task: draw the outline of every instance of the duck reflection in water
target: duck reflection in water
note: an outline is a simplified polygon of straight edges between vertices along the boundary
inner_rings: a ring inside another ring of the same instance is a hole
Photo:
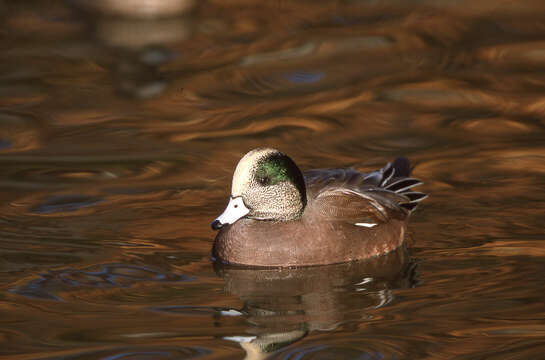
[[[407,250],[403,246],[394,252],[362,261],[322,266],[272,269],[226,265],[215,262],[216,273],[224,279],[227,292],[238,296],[245,303],[242,311],[247,317],[249,327],[246,334],[234,334],[223,339],[239,342],[246,353],[246,359],[264,359],[285,347],[298,341],[313,331],[333,331],[341,324],[348,326],[372,317],[371,310],[388,305],[394,297],[391,290],[414,286],[416,264],[408,259]]]

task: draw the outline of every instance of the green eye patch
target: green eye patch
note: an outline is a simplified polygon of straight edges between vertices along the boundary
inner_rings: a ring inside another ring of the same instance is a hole
[[[256,177],[259,183],[266,186],[271,185],[284,181],[293,181],[290,175],[288,168],[289,165],[282,157],[276,156],[272,157],[269,157],[260,162],[257,168],[256,173]]]

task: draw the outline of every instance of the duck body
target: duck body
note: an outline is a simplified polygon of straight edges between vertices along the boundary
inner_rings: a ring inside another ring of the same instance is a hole
[[[291,206],[296,200],[284,204],[263,205],[264,209],[277,207],[270,214],[265,210],[254,211],[254,207],[260,207],[264,201],[277,202],[279,198],[284,196],[283,191],[275,190],[256,205],[245,205],[250,202],[243,186],[241,191],[235,178],[231,199],[226,211],[212,224],[213,228],[219,228],[212,251],[215,258],[225,263],[269,267],[287,267],[332,264],[364,259],[385,254],[403,245],[409,214],[426,195],[422,193],[411,191],[412,187],[421,184],[419,180],[409,177],[410,167],[407,159],[400,158],[379,170],[367,174],[351,169],[327,169],[306,171],[300,177],[305,184],[297,184],[297,178],[293,182],[291,198],[296,199],[295,193],[300,194],[301,203]],[[258,163],[272,154],[284,155],[273,149],[256,149],[246,155]],[[228,210],[239,211],[241,207],[248,212],[233,221],[223,224]],[[263,190],[261,181],[253,181],[252,167],[243,166],[245,172],[249,171],[250,187],[255,186]],[[238,171],[243,159],[235,171],[235,177]],[[275,177],[268,174],[266,179]],[[289,158],[288,167],[292,164]]]

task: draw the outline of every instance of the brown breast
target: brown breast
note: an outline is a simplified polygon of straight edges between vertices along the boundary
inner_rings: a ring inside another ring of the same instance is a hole
[[[259,221],[248,219],[242,219],[221,229],[216,238],[213,251],[216,257],[229,263],[256,266],[269,266],[279,267],[332,264],[367,258],[387,253],[399,247],[403,242],[407,221],[394,219],[371,228],[367,228],[340,221],[321,221],[315,216],[304,216],[299,220],[283,222]]]

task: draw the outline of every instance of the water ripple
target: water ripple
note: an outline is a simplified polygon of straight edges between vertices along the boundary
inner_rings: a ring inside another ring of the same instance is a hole
[[[143,266],[120,264],[107,264],[101,265],[100,269],[94,271],[69,269],[59,270],[53,270],[40,275],[37,279],[32,279],[24,284],[11,289],[9,291],[16,294],[31,298],[46,299],[62,301],[62,297],[57,294],[71,291],[80,290],[83,288],[127,288],[138,282],[183,282],[194,281],[193,277],[171,273],[166,273]]]
[[[288,348],[273,354],[269,359],[274,360],[333,359],[383,360],[386,359],[397,359],[406,358],[407,354],[407,350],[403,348],[404,346],[394,339],[385,338],[381,340],[374,338],[367,339],[364,337],[336,334],[332,334],[326,338],[319,336],[312,340]],[[418,351],[413,351],[412,356],[417,357]]]
[[[0,152],[2,153],[20,151],[28,151],[41,146],[42,132],[38,122],[33,116],[25,114],[12,112],[0,112]]]
[[[122,184],[129,179],[133,181],[140,180],[153,180],[175,174],[184,163],[180,160],[173,161],[136,159],[124,159],[122,166],[119,159],[104,159],[82,158],[67,159],[61,156],[55,157],[40,158],[21,156],[4,156],[0,160],[4,175],[0,182],[1,186],[19,189],[64,189],[70,186],[101,183]]]
[[[74,359],[83,360],[91,359],[106,360],[154,360],[183,359],[195,359],[212,354],[212,350],[204,347],[192,346],[185,347],[179,346],[139,346],[127,347],[119,347],[103,350],[77,351],[61,355],[63,360],[70,360]],[[51,360],[61,358],[57,356],[40,358],[40,360]]]
[[[246,125],[238,127],[231,126],[222,130],[195,132],[182,132],[171,136],[170,141],[179,142],[200,139],[214,139],[218,138],[222,139],[237,138],[244,136],[249,137],[262,136],[276,132],[280,132],[286,129],[303,129],[310,130],[314,132],[325,132],[330,131],[335,128],[334,121],[328,120],[323,118],[304,116],[285,116],[281,117],[276,117],[269,119],[249,119],[245,121]]]

